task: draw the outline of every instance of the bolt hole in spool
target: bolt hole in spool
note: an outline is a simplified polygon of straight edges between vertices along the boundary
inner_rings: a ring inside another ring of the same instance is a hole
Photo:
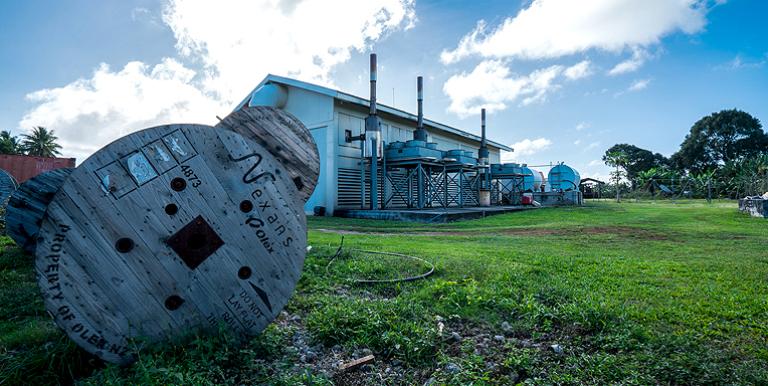
[[[241,211],[245,213],[248,213],[252,211],[253,209],[253,204],[251,201],[247,200],[243,200],[240,204],[239,206]]]
[[[250,267],[244,266],[238,270],[238,277],[243,280],[249,279],[252,275],[252,271]]]
[[[186,182],[183,178],[176,177],[171,180],[171,188],[175,191],[179,192],[183,191],[186,187],[187,183]]]
[[[165,206],[165,213],[169,215],[175,215],[178,211],[178,207],[176,204],[172,204],[172,203]]]
[[[129,238],[121,238],[119,239],[118,239],[115,245],[116,250],[121,253],[128,253],[134,248],[135,244],[133,240]]]
[[[293,180],[294,183],[298,190],[302,190],[304,188],[304,184],[301,178],[302,177],[295,177]]]
[[[184,301],[180,296],[176,295],[172,295],[165,299],[165,307],[169,310],[173,311],[178,309],[184,302]]]

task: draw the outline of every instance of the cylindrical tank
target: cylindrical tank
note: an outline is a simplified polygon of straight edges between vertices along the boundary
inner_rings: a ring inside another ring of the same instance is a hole
[[[536,191],[540,191],[541,186],[543,178],[541,173],[526,166],[528,165],[522,165],[522,174],[524,174],[523,181],[523,190],[532,192]]]
[[[580,182],[580,174],[573,168],[562,163],[551,168],[548,175],[548,182],[552,191],[561,191],[578,190]]]
[[[272,83],[268,83],[254,91],[248,104],[250,106],[265,106],[277,108],[284,108],[287,102],[288,92],[284,86]]]

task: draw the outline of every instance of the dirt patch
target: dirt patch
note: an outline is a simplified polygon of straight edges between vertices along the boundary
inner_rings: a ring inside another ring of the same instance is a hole
[[[335,229],[316,229],[320,232],[344,235],[393,236],[425,236],[429,237],[452,236],[458,236],[462,237],[496,235],[529,236],[567,236],[590,235],[616,235],[624,238],[628,238],[646,240],[669,240],[672,235],[634,227],[620,226],[618,227],[577,227],[556,229],[532,228],[491,229],[483,231],[474,230],[466,231],[447,231],[437,232],[433,231],[425,232],[412,231],[400,233],[382,232],[369,232]]]
[[[364,347],[360,347],[348,349],[338,345],[331,347],[327,347],[321,344],[313,344],[310,334],[299,315],[292,315],[283,310],[274,323],[281,328],[293,331],[287,351],[294,365],[290,371],[297,375],[304,374],[308,369],[314,374],[333,381],[334,385],[355,385],[412,384],[414,380],[421,384],[427,379],[431,371],[427,369],[418,369],[408,368],[403,362],[372,351]],[[339,370],[342,364],[368,355],[375,355],[374,362],[349,370]]]
[[[647,240],[668,240],[670,235],[639,228],[631,227],[572,227],[574,228],[550,229],[525,228],[515,229],[511,229],[500,231],[501,233],[509,235],[549,236],[567,236],[590,235],[615,235],[624,238],[629,238]]]

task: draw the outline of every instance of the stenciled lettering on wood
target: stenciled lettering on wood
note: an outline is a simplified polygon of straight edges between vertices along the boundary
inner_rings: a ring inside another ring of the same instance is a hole
[[[320,163],[317,146],[308,129],[295,117],[286,111],[266,106],[246,106],[230,114],[217,124],[217,128],[231,130],[259,143],[286,168],[301,200],[306,202],[314,190],[318,180]]]
[[[284,308],[300,276],[306,249],[306,221],[301,200],[289,172],[270,152],[257,143],[234,132],[201,125],[169,125],[147,129],[119,139],[84,161],[68,178],[49,205],[40,229],[36,255],[36,270],[47,308],[54,316],[57,324],[81,347],[108,361],[122,364],[131,362],[139,342],[160,342],[200,331],[215,331],[222,325],[243,336],[259,333]]]

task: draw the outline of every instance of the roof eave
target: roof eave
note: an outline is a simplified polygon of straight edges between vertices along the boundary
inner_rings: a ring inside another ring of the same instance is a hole
[[[268,74],[247,96],[242,102],[238,104],[235,110],[239,109],[246,104],[254,92],[267,83],[274,82],[308,90],[324,95],[352,103],[368,107],[369,100],[357,96],[310,83],[272,74]],[[440,130],[480,142],[482,137],[471,133],[427,119],[423,119],[425,124]],[[416,121],[418,117],[415,115],[399,109],[378,103],[378,109],[383,112],[409,120]],[[510,147],[491,140],[487,140],[488,145],[508,152],[515,151]]]

